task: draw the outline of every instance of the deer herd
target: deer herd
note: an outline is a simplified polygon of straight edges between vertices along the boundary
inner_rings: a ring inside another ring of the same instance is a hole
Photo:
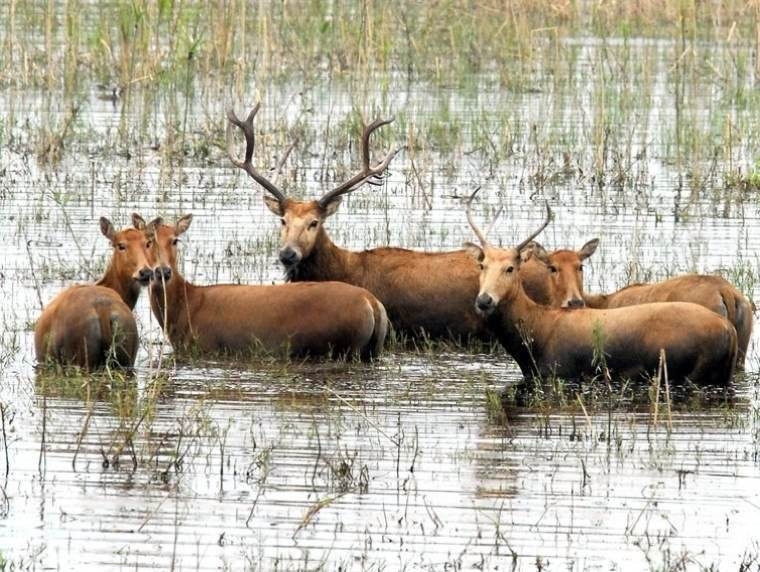
[[[385,246],[356,253],[334,245],[324,226],[328,218],[338,210],[343,196],[382,179],[398,148],[373,164],[370,157],[370,135],[393,120],[376,120],[364,129],[361,140],[362,168],[354,177],[315,200],[301,201],[290,198],[253,166],[255,106],[244,121],[228,111],[227,144],[229,159],[265,189],[265,204],[282,222],[279,256],[289,282],[279,285],[193,285],[178,270],[178,243],[193,221],[189,213],[171,224],[158,217],[149,223],[135,213],[131,227],[117,232],[109,220],[101,217],[100,225],[113,250],[105,276],[95,284],[73,286],[60,293],[44,309],[35,328],[36,360],[93,369],[110,365],[132,369],[138,349],[138,330],[132,312],[142,288],[147,287],[152,311],[176,352],[231,354],[259,350],[282,355],[372,358],[381,352],[390,326],[403,339],[497,340],[518,364],[525,378],[556,376],[569,379],[592,378],[601,374],[637,380],[655,375],[664,360],[670,380],[707,384],[728,384],[736,368],[743,368],[752,331],[754,305],[723,277],[690,274],[651,284],[634,284],[609,294],[586,294],[583,285],[583,263],[597,250],[599,239],[589,241],[579,250],[565,249],[548,252],[535,239],[552,219],[548,203],[544,223],[519,244],[509,249],[493,246],[474,221],[470,208],[477,190],[468,198],[465,215],[478,243],[466,243],[461,250],[429,253]],[[236,128],[243,134],[246,146],[242,161],[234,153]]]

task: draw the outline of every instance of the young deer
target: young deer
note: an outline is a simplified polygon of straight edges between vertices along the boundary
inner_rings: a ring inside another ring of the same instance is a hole
[[[149,283],[152,273],[148,260],[148,249],[150,245],[144,234],[145,221],[136,213],[133,217],[134,227],[116,232],[111,222],[105,217],[100,219],[101,232],[112,243],[113,253],[105,275],[95,284],[75,285],[58,294],[44,309],[35,327],[35,347],[37,360],[40,364],[51,361],[64,365],[72,365],[90,370],[105,366],[109,363],[122,368],[131,368],[134,364],[138,347],[138,332],[132,310],[136,304],[141,288]]]
[[[145,233],[153,243],[151,253],[154,275],[151,291],[151,304],[154,315],[167,334],[176,351],[196,350],[218,353],[247,353],[257,349],[296,356],[333,356],[356,355],[366,359],[381,352],[388,324],[384,307],[372,294],[363,289],[339,282],[303,283],[276,285],[227,285],[196,286],[186,281],[178,271],[177,260],[179,237],[187,231],[192,221],[192,215],[184,215],[173,225],[166,224],[159,218],[148,224]]]
[[[698,384],[726,384],[733,375],[737,350],[736,331],[728,321],[699,305],[679,302],[649,304],[609,310],[552,308],[537,304],[526,295],[521,282],[520,271],[523,258],[530,259],[530,251],[525,250],[531,241],[549,222],[549,217],[540,229],[514,248],[502,249],[491,246],[473,222],[468,202],[467,219],[481,245],[467,243],[466,248],[480,264],[480,288],[475,305],[503,346],[514,357],[525,377],[554,375],[571,379],[596,376],[604,366],[614,376],[633,379],[657,373],[661,350],[665,351],[669,377],[672,381],[689,380]],[[599,350],[603,351],[603,360],[599,359]]]

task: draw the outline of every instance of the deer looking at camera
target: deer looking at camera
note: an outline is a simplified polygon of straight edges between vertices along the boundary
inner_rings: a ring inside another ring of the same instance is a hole
[[[149,242],[144,235],[145,222],[137,213],[133,217],[134,228],[125,229],[117,232],[110,220],[104,217],[100,219],[101,232],[111,243],[113,252],[105,275],[95,284],[75,285],[58,294],[44,309],[35,327],[35,347],[37,361],[41,364],[48,362],[74,366],[89,370],[111,365],[128,369],[134,365],[139,341],[136,323],[132,312],[142,287],[147,286],[153,274],[148,259]]]
[[[368,359],[379,353],[384,343],[388,324],[384,307],[372,294],[361,288],[338,282],[284,284],[280,285],[243,285],[225,284],[197,286],[186,281],[177,269],[179,237],[187,231],[192,221],[192,214],[180,218],[174,225],[165,224],[160,217],[148,224],[145,233],[152,243],[151,254],[154,276],[151,288],[151,304],[154,315],[168,336],[175,351],[199,351],[205,353],[251,353],[259,350],[292,356],[340,356],[353,355]]]
[[[593,254],[598,244],[598,239],[590,240],[580,251],[560,250],[549,253],[538,243],[533,243],[531,261],[523,265],[522,276],[530,284],[543,284],[548,306],[573,308],[586,307],[600,309],[619,308],[654,302],[688,302],[700,305],[727,319],[736,328],[738,345],[737,368],[743,368],[752,331],[753,321],[753,305],[737,288],[720,276],[691,274],[676,277],[657,283],[642,283],[632,284],[612,293],[595,295],[584,293],[583,280],[583,261]],[[526,287],[529,294],[535,301],[539,299]],[[539,278],[542,274],[546,277],[543,282]]]
[[[661,349],[665,351],[669,378],[674,381],[688,380],[698,384],[727,384],[733,375],[737,351],[736,330],[727,320],[699,305],[680,302],[665,302],[605,310],[553,308],[537,304],[526,295],[520,277],[521,260],[530,258],[529,242],[549,223],[549,217],[540,229],[514,248],[498,248],[491,246],[472,220],[470,208],[474,193],[467,205],[467,219],[481,245],[469,243],[465,247],[480,264],[480,288],[474,304],[506,350],[514,357],[525,377],[557,375],[564,378],[575,379],[595,376],[605,369],[614,376],[633,379],[656,374],[659,365]],[[599,359],[598,350],[603,352],[604,360]]]
[[[228,112],[227,144],[229,156],[233,164],[243,170],[265,190],[264,200],[268,208],[279,217],[282,225],[280,259],[286,270],[288,281],[340,281],[366,288],[382,302],[396,331],[406,336],[463,339],[488,337],[482,322],[471,304],[478,287],[478,268],[464,250],[449,252],[420,252],[400,248],[384,247],[358,252],[349,251],[334,245],[324,227],[327,218],[336,212],[344,195],[356,191],[365,183],[378,183],[398,150],[389,151],[379,163],[371,164],[369,140],[374,131],[390,123],[392,119],[374,121],[364,129],[361,139],[362,169],[347,181],[316,200],[300,201],[289,198],[275,185],[254,168],[252,161],[255,140],[253,122],[259,107],[258,103],[245,120],[238,119],[233,111]],[[233,125],[244,133],[246,143],[245,158],[241,162],[234,154]]]

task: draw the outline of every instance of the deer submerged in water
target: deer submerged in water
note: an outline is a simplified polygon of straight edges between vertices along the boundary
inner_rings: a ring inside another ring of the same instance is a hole
[[[520,276],[521,264],[531,256],[530,243],[550,222],[550,210],[547,204],[547,217],[542,227],[514,248],[498,248],[490,245],[473,221],[470,210],[474,192],[466,208],[467,219],[480,244],[467,243],[466,248],[480,265],[479,292],[474,304],[504,348],[513,356],[526,378],[556,375],[570,380],[596,376],[605,368],[612,376],[633,379],[656,374],[660,363],[661,349],[665,352],[669,379],[673,381],[689,380],[696,384],[727,384],[733,375],[737,353],[737,336],[734,327],[725,319],[700,305],[682,302],[663,302],[613,309],[569,308],[553,308],[537,304],[525,293]],[[603,361],[597,354],[603,351]]]
[[[255,285],[220,284],[200,287],[187,282],[178,270],[178,245],[180,238],[190,227],[193,215],[184,215],[173,226],[158,218],[147,225],[145,233],[152,243],[151,257],[154,273],[150,299],[154,315],[168,336],[175,351],[194,351],[217,353],[249,353],[257,351],[295,356],[357,356],[370,359],[381,351],[387,333],[388,323],[384,307],[372,294],[361,288],[338,282]]]
[[[149,241],[142,232],[146,222],[136,213],[133,217],[134,228],[128,228],[117,232],[110,220],[104,217],[100,219],[100,231],[111,243],[113,251],[106,273],[97,283],[72,286],[59,294],[45,307],[35,327],[35,347],[37,361],[41,364],[52,362],[91,370],[110,365],[128,369],[134,365],[139,341],[136,323],[132,312],[142,288],[149,283],[152,273],[148,258]]]
[[[579,250],[562,249],[549,253],[539,244],[534,242],[532,246],[532,257],[521,269],[521,277],[528,293],[533,299],[555,307],[609,309],[656,302],[688,302],[700,305],[727,319],[735,327],[737,334],[737,367],[743,369],[751,336],[753,323],[753,305],[737,288],[720,276],[692,274],[679,276],[655,283],[638,283],[629,285],[609,294],[588,294],[584,292],[583,277],[583,262],[595,252],[599,239],[592,239]],[[540,291],[536,293],[536,284],[543,286]]]

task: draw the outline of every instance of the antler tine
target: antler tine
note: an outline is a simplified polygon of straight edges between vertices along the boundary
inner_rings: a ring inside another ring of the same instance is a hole
[[[519,253],[539,234],[547,227],[551,220],[552,212],[549,205],[548,201],[545,201],[546,213],[546,218],[542,225],[526,239],[517,246],[516,249]]]
[[[482,247],[487,247],[488,243],[486,238],[484,234],[479,230],[473,219],[471,211],[471,206],[472,202],[479,191],[481,187],[480,186],[475,189],[466,202],[466,217],[470,226],[477,237],[481,243]]]
[[[395,120],[395,116],[387,119],[377,118],[369,125],[365,127],[362,136],[362,154],[364,171],[370,171],[370,155],[369,142],[370,136],[374,131],[383,126],[391,123]]]
[[[366,182],[373,178],[380,177],[387,168],[391,161],[401,149],[401,147],[392,150],[378,163],[372,167],[370,163],[370,154],[369,143],[370,135],[377,129],[393,122],[395,118],[392,117],[388,119],[376,119],[364,129],[361,142],[362,148],[362,171],[344,183],[324,195],[318,200],[318,204],[324,208],[331,201],[337,197],[357,189]]]
[[[226,131],[227,143],[227,150],[229,158],[234,165],[243,170],[260,185],[282,203],[287,200],[283,192],[275,185],[257,171],[252,164],[252,160],[255,144],[255,135],[253,125],[253,121],[260,107],[260,103],[257,103],[250,113],[245,121],[241,121],[236,115],[233,109],[229,109],[227,113],[228,122]],[[232,125],[236,126],[243,132],[246,142],[245,160],[241,162],[240,160],[235,158],[233,150],[234,145]]]

